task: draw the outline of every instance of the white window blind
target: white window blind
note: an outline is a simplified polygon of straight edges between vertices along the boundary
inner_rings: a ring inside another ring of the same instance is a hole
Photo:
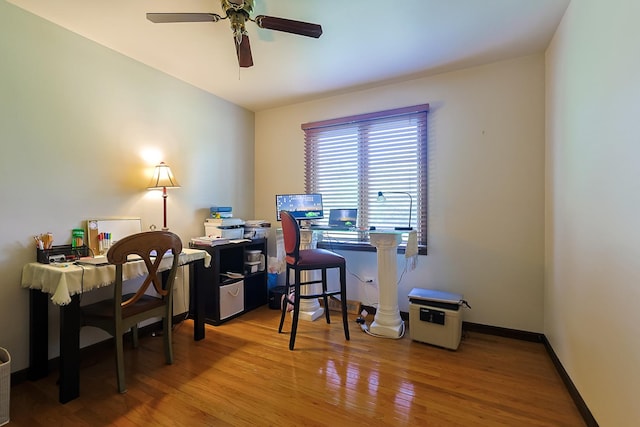
[[[427,121],[428,104],[319,122],[309,123],[302,125],[305,135],[305,188],[308,193],[322,193],[326,218],[330,208],[358,208],[358,226],[367,229],[373,225],[377,228],[412,227],[418,231],[418,239],[421,247],[426,248],[427,206]],[[367,242],[367,233],[355,232],[347,236],[341,233],[340,241]],[[378,201],[378,192],[384,192],[385,202]]]

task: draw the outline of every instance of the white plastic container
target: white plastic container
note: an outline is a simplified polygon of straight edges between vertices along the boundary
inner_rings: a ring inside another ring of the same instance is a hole
[[[0,426],[7,424],[10,420],[10,398],[11,358],[9,352],[0,346]]]
[[[245,262],[245,272],[248,274],[252,273],[256,273],[259,269],[261,261],[259,260],[257,261]]]
[[[410,301],[409,308],[409,330],[411,339],[422,342],[454,350],[458,349],[461,338],[462,317],[460,307],[463,300],[462,295],[433,290],[414,288],[408,295]]]
[[[262,252],[261,250],[246,250],[245,253],[246,258],[246,262],[253,262],[260,261]]]

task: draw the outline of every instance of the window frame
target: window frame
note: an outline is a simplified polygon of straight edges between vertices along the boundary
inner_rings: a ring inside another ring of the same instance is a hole
[[[330,131],[344,127],[358,127],[358,144],[362,144],[366,147],[370,147],[371,143],[366,131],[370,127],[381,122],[406,119],[411,118],[416,120],[415,130],[417,142],[416,152],[417,162],[417,180],[415,196],[412,201],[416,216],[414,229],[418,231],[418,248],[419,254],[427,255],[428,197],[428,158],[427,117],[429,109],[429,104],[419,104],[419,105],[356,115],[302,124],[301,128],[305,135],[305,191],[309,193],[320,192],[315,174],[316,167],[310,164],[313,160],[313,145],[318,137],[325,137]],[[341,239],[341,234],[335,233],[328,233],[328,239],[323,242],[319,242],[319,247],[328,247],[334,249],[368,251],[375,251],[374,247],[370,244],[367,231],[353,232],[350,238]],[[359,182],[358,205],[360,218],[363,205],[365,205],[364,214],[368,214],[364,200],[368,203],[371,199],[372,189],[368,182],[368,171],[362,176],[359,170],[358,175]],[[406,234],[404,240],[398,249],[399,254],[405,252]],[[358,156],[358,162],[362,162],[361,152]]]

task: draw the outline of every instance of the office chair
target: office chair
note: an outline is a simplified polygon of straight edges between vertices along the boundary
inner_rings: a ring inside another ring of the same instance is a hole
[[[107,253],[107,258],[110,264],[115,264],[114,298],[81,307],[83,326],[93,326],[104,330],[113,336],[116,344],[116,364],[118,387],[120,393],[126,393],[126,385],[124,373],[123,334],[131,328],[134,348],[138,348],[138,323],[149,318],[163,317],[163,335],[166,364],[173,364],[172,335],[172,289],[179,262],[179,255],[182,251],[182,242],[178,236],[168,231],[150,231],[127,236],[114,244]],[[123,295],[123,266],[127,261],[129,255],[137,255],[144,261],[148,274],[135,293]],[[164,285],[158,271],[163,258],[169,251],[173,254],[173,260]],[[152,283],[158,296],[144,294]]]
[[[300,228],[295,218],[287,211],[280,211],[286,257],[286,275],[285,294],[283,300],[281,317],[278,332],[281,333],[287,309],[289,304],[293,305],[293,318],[289,346],[290,351],[294,348],[301,299],[312,299],[323,298],[327,324],[330,324],[330,319],[328,298],[340,294],[342,317],[346,341],[350,339],[348,326],[346,288],[346,263],[344,257],[331,251],[320,249],[300,249]],[[340,290],[327,291],[327,269],[338,268],[340,277]],[[322,280],[309,280],[301,283],[301,271],[321,270]],[[317,283],[322,283],[322,293],[301,295],[301,286]],[[290,283],[290,273],[293,269],[294,275],[294,283]],[[294,293],[294,298],[292,303],[290,296],[292,289]]]

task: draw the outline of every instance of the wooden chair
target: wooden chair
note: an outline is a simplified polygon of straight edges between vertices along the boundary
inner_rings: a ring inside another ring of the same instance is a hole
[[[124,373],[123,336],[128,330],[132,330],[134,348],[138,348],[138,323],[149,318],[159,317],[163,318],[163,335],[166,364],[173,364],[172,335],[172,290],[179,262],[179,255],[182,250],[182,242],[178,236],[168,231],[151,231],[134,234],[120,240],[109,249],[107,256],[109,263],[115,265],[114,298],[81,307],[83,326],[94,326],[104,330],[114,337],[116,350],[116,364],[118,387],[120,393],[126,393],[126,383]],[[130,255],[137,255],[144,261],[148,274],[135,293],[123,295],[123,265],[127,262]],[[162,257],[166,257],[169,250],[173,255],[173,260],[164,285],[158,272]],[[145,293],[152,283],[158,296],[149,295]]]
[[[350,339],[348,325],[346,290],[346,263],[344,257],[331,251],[320,249],[300,249],[300,228],[295,218],[287,211],[280,211],[286,257],[286,288],[283,300],[281,318],[278,332],[281,333],[289,304],[293,305],[293,318],[289,346],[290,351],[294,349],[301,299],[312,299],[323,298],[327,324],[330,322],[328,298],[340,294],[342,318],[346,341]],[[340,284],[340,290],[327,291],[327,270],[339,268]],[[322,279],[318,280],[301,281],[301,272],[308,271],[320,270]],[[302,295],[301,286],[322,283],[322,292]],[[293,269],[294,275],[294,282],[290,283],[290,273]],[[291,301],[290,296],[292,290],[295,298]]]

